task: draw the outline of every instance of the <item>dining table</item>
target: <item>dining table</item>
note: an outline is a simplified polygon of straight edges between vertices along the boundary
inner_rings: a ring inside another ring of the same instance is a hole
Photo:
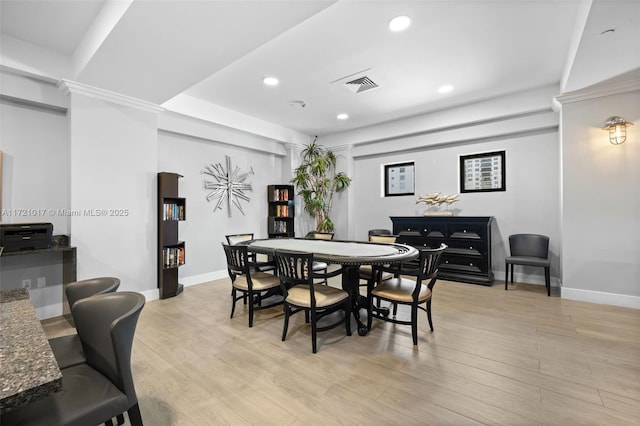
[[[358,326],[358,335],[363,336],[368,334],[369,330],[365,323],[361,321],[359,312],[361,308],[366,308],[368,301],[360,295],[359,288],[360,281],[359,274],[360,265],[383,265],[396,264],[417,258],[419,253],[415,247],[397,243],[365,242],[357,241],[308,239],[300,238],[275,238],[273,239],[257,239],[244,242],[250,252],[273,256],[276,250],[286,250],[313,253],[315,260],[325,262],[329,264],[339,265],[342,269],[342,288],[349,293],[354,317]]]
[[[0,412],[5,412],[37,400],[59,390],[62,385],[62,375],[42,326],[39,320],[27,289],[23,288],[0,291]]]

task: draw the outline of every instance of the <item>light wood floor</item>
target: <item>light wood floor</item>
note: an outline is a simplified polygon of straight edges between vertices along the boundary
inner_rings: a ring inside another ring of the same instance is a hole
[[[230,281],[226,279],[186,288],[177,298],[148,302],[142,312],[135,336],[132,362],[141,411],[146,425],[324,425],[335,424],[408,425],[429,424],[468,425],[475,424],[498,425],[640,425],[640,311],[547,297],[543,287],[520,284],[505,292],[500,284],[490,287],[444,281],[435,284],[433,304],[434,333],[430,333],[424,312],[420,318],[419,346],[412,346],[410,327],[374,321],[373,329],[367,337],[345,335],[343,327],[319,334],[319,353],[311,354],[310,330],[301,313],[292,317],[287,341],[281,342],[282,319],[281,308],[258,312],[252,329],[247,326],[247,310],[239,302],[234,319],[230,319]],[[65,320],[54,319],[43,322],[49,338],[70,332]]]

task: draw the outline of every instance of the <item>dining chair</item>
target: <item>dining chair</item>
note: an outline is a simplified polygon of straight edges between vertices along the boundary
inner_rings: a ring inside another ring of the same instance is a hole
[[[7,412],[2,413],[0,421],[2,425],[46,426],[57,425],[95,425],[103,423],[111,424],[111,419],[127,411],[130,425],[139,426],[143,425],[131,370],[131,356],[133,340],[138,319],[145,302],[144,296],[134,292],[116,292],[87,297],[76,302],[71,309],[86,357],[86,363],[81,364],[62,370],[62,386],[60,390],[48,396]]]
[[[411,325],[413,344],[418,345],[418,309],[425,311],[431,331],[434,330],[432,320],[431,310],[432,292],[436,281],[442,254],[447,247],[444,243],[438,249],[419,249],[417,268],[413,268],[413,264],[407,264],[385,265],[378,268],[378,276],[377,283],[370,281],[368,287],[367,295],[369,300],[368,311],[368,328],[371,328],[373,318],[397,324]],[[395,315],[389,316],[379,312],[374,312],[373,299],[390,302],[395,305],[409,305],[411,309],[411,320],[398,319]],[[380,279],[384,271],[393,274],[392,278],[385,280]]]
[[[379,235],[392,235],[392,234],[391,230],[387,229],[370,229],[368,232],[368,236]]]
[[[371,265],[362,265],[359,269],[359,278],[368,282],[362,286],[368,285],[369,281],[376,279],[374,269]],[[395,235],[370,234],[368,238],[369,242],[388,243],[395,243],[397,238]],[[384,271],[382,281],[393,278],[393,274]]]
[[[311,325],[312,352],[317,353],[317,332],[332,329],[344,323],[346,328],[346,335],[351,336],[350,318],[351,314],[351,301],[348,293],[341,289],[326,285],[317,285],[314,281],[314,274],[313,270],[314,254],[282,250],[275,250],[275,257],[281,282],[281,288],[284,295],[284,321],[282,338],[285,342],[290,316],[301,311],[305,312],[305,321]],[[319,327],[318,323],[321,318],[338,311],[344,311],[344,316],[327,325]],[[331,273],[335,276],[342,273],[340,269]]]
[[[258,255],[254,253],[249,252],[249,256],[250,262],[254,263],[257,269],[263,272],[268,271],[275,271],[276,267],[275,262],[262,255]],[[231,234],[225,235],[226,240],[228,245],[235,245],[243,242],[250,241],[254,239],[254,233],[244,233],[240,234]]]
[[[269,298],[280,294],[280,279],[276,275],[260,271],[254,268],[255,264],[250,261],[250,259],[247,246],[222,244],[224,249],[227,261],[227,270],[232,283],[232,306],[230,318],[234,318],[233,317],[237,300],[243,299],[244,305],[248,304],[249,312],[249,316],[248,321],[249,327],[253,327],[254,311],[270,308],[282,303],[282,298],[273,299],[270,303],[263,305],[262,301]]]
[[[329,240],[333,240],[334,234],[330,233],[318,232],[314,231],[308,234],[308,238],[313,239]],[[321,261],[314,261],[313,266],[313,271],[317,274],[321,272],[325,275],[328,273],[328,263]],[[320,283],[328,284],[328,280],[326,276],[317,281]]]
[[[120,284],[120,279],[113,277],[98,277],[74,282],[68,284],[65,289],[65,293],[67,297],[70,309],[80,300],[94,295],[110,293],[116,291]],[[80,339],[77,333],[72,334],[48,339],[54,355],[60,369],[68,368],[86,362],[85,357]],[[76,323],[72,316],[73,323]]]
[[[511,272],[511,283],[513,284],[514,265],[543,267],[545,275],[545,284],[547,291],[547,295],[550,296],[550,261],[548,257],[549,237],[544,235],[534,234],[514,234],[509,236],[510,254],[505,260],[505,290],[508,289],[509,268]]]

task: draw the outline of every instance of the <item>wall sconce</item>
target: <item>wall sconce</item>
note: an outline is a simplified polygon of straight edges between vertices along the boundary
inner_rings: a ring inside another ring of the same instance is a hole
[[[633,125],[633,123],[628,122],[624,119],[618,116],[612,116],[607,119],[604,124],[603,130],[608,130],[609,134],[609,139],[610,143],[615,145],[622,144],[626,139],[626,127]]]

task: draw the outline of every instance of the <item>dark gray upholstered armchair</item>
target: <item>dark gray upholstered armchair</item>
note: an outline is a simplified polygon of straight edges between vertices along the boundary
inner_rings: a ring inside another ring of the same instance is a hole
[[[65,290],[66,295],[71,309],[76,302],[80,300],[94,295],[115,292],[118,288],[120,284],[120,279],[113,277],[99,277],[90,279],[73,282],[68,284]],[[60,369],[71,367],[86,362],[80,339],[77,334],[73,334],[49,339],[49,342],[57,362]]]
[[[131,371],[131,356],[133,340],[138,319],[145,302],[144,296],[134,292],[115,292],[85,298],[76,302],[72,308],[78,334],[81,339],[87,363],[78,365],[62,370],[62,387],[59,391],[32,403],[2,414],[0,421],[2,425],[52,426],[57,425],[82,426],[111,423],[111,419],[127,411],[131,426],[143,425]]]
[[[505,290],[508,289],[509,268],[511,273],[511,283],[513,283],[513,277],[514,265],[543,267],[545,275],[545,283],[547,290],[547,295],[550,296],[550,261],[548,258],[549,236],[534,234],[515,234],[509,236],[510,253],[511,255],[505,259]]]

